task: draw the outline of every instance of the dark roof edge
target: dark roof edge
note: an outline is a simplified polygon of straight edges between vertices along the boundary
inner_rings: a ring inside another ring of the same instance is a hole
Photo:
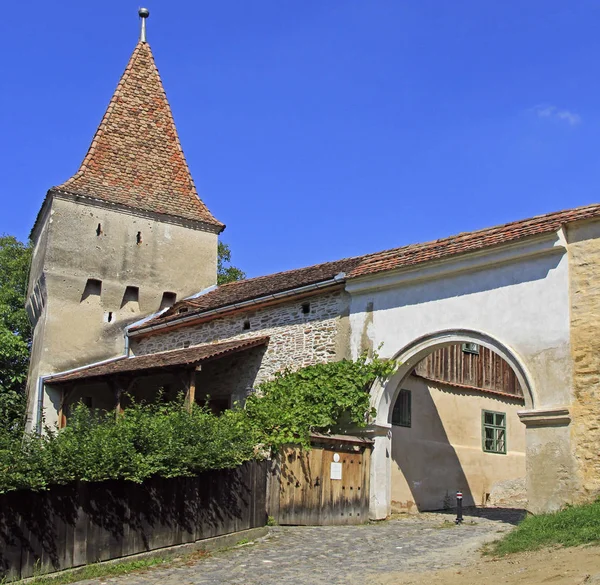
[[[112,375],[112,373],[99,374],[86,377],[87,372],[122,362],[126,362],[151,356],[157,359],[162,356],[181,353],[188,353],[202,349],[208,349],[212,347],[218,348],[224,345],[233,344],[236,340],[222,340],[186,348],[178,348],[150,354],[123,356],[80,367],[76,369],[50,375],[44,377],[44,383],[53,384],[67,383],[72,381],[99,378],[108,375]],[[269,336],[245,338],[237,340],[237,345],[217,351],[214,355],[199,358],[185,363],[202,363],[225,357],[234,353],[266,344],[270,340]],[[149,367],[138,370],[129,370],[124,373],[140,371],[150,371],[173,367],[181,364],[160,365]],[[119,375],[120,371],[114,374]]]
[[[465,391],[475,392],[479,392],[513,400],[524,402],[526,398],[522,395],[512,394],[492,389],[482,388],[475,386],[437,379],[416,373],[413,371],[411,375],[422,380],[441,385],[445,385]]]

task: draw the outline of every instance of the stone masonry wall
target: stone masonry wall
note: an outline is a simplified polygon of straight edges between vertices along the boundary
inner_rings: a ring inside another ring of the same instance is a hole
[[[600,295],[600,222],[570,226],[568,233],[570,269],[571,320],[571,343],[573,362],[573,386],[574,398],[571,410],[572,422],[571,427],[572,439],[579,472],[579,478],[585,497],[596,496],[600,491]]]
[[[135,355],[140,355],[180,348],[187,342],[192,346],[211,342],[265,336],[271,337],[255,380],[255,384],[271,378],[275,373],[288,367],[296,369],[304,366],[341,359],[339,333],[341,329],[340,322],[348,304],[346,293],[337,291],[286,303],[215,319],[208,322],[189,326],[139,339],[132,338],[132,350]],[[302,308],[302,303],[310,303],[310,313],[304,314]],[[244,329],[244,324],[248,320],[250,324],[250,329]]]

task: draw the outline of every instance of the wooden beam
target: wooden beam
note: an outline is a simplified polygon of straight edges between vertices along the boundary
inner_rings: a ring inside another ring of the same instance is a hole
[[[61,390],[61,394],[60,407],[58,413],[58,428],[61,429],[66,425],[66,421],[64,416],[65,394],[65,390],[63,387]]]

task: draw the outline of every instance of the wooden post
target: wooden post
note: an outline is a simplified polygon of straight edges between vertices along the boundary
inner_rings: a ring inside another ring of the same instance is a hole
[[[75,386],[67,385],[61,387],[61,394],[60,407],[58,413],[58,428],[61,429],[66,426],[66,422],[65,406],[66,402],[74,387]]]
[[[58,412],[58,425],[59,429],[63,429],[65,425],[64,414],[63,414],[66,395],[65,397],[65,389],[63,388],[62,387],[61,392],[60,408]]]
[[[114,404],[115,416],[118,418],[123,412],[121,405],[121,396],[123,392],[123,385],[122,380],[117,377],[112,379],[110,377],[107,383],[108,383],[110,389],[112,390],[114,398]]]
[[[195,402],[196,379],[195,381],[197,368],[189,370],[189,379],[187,385],[187,390],[185,399],[188,410],[192,410],[192,406]]]

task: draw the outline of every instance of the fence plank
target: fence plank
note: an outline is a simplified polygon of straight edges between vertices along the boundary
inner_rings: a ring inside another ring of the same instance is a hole
[[[207,472],[191,478],[151,479],[141,485],[122,481],[110,481],[93,484],[77,483],[67,486],[56,486],[45,492],[36,493],[20,491],[0,495],[0,579],[13,580],[102,560],[111,559],[264,525],[266,520],[266,498],[267,462],[250,461],[236,469]]]

